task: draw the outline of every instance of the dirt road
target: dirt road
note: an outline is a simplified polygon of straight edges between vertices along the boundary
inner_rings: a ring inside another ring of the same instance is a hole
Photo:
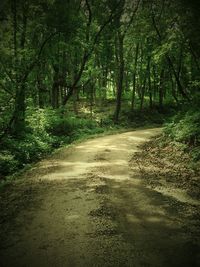
[[[88,267],[92,266],[105,267],[109,266],[160,267],[186,266],[191,267],[200,266],[199,234],[199,227],[194,214],[199,205],[180,201],[173,197],[165,195],[145,186],[136,168],[131,170],[129,166],[129,161],[133,153],[138,150],[138,145],[160,132],[158,129],[141,130],[93,139],[71,147],[62,149],[51,157],[42,161],[31,170],[26,173],[25,177],[17,181],[3,192],[0,200],[2,205],[0,237],[0,267]]]

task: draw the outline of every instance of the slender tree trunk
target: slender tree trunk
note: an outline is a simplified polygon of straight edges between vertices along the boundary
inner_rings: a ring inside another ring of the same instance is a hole
[[[136,85],[136,81],[137,65],[138,60],[139,48],[139,44],[138,42],[136,46],[135,57],[134,67],[133,80],[133,88],[132,95],[131,108],[132,112],[134,110],[135,102]]]
[[[174,79],[173,81],[173,76],[171,72],[171,69],[170,71],[171,83],[172,91],[172,95],[174,98],[177,104],[179,104],[179,102],[176,91],[175,86]]]
[[[11,131],[14,135],[19,136],[20,136],[23,131],[24,131],[25,125],[25,94],[26,80],[22,79],[18,74],[19,63],[18,60],[18,53],[17,32],[17,26],[18,28],[17,21],[17,4],[16,0],[12,0],[12,4],[13,24],[13,34],[14,54],[15,75],[15,83],[16,93],[15,102],[14,113],[10,123]],[[20,44],[24,46],[20,48],[24,48],[25,40],[26,37],[25,34],[26,31],[23,31],[23,42]],[[26,25],[27,24],[23,25],[23,29],[27,28],[26,27]],[[26,20],[22,22],[26,23]]]
[[[37,77],[37,81],[38,95],[38,102],[39,108],[44,108],[44,98],[45,100],[44,96],[43,87],[42,80],[40,75],[42,74],[38,73]]]
[[[25,47],[26,38],[27,24],[27,14],[28,10],[26,4],[26,2],[24,2],[23,5],[23,16],[22,18],[23,22],[22,27],[21,42],[21,48],[24,49]]]
[[[59,106],[59,84],[60,86],[59,81],[59,68],[56,66],[54,66],[54,75],[52,88],[51,101],[53,109],[57,109]]]
[[[148,79],[149,91],[149,106],[151,110],[153,107],[153,100],[152,91],[151,76],[151,69],[149,65]]]
[[[43,82],[44,79],[43,70],[45,67],[45,63],[43,61],[39,61],[37,71],[37,84],[36,84],[38,91],[37,89],[38,99],[38,104],[39,108],[44,108],[46,102],[47,104],[48,102],[49,98],[47,101],[46,98],[48,98],[48,91],[45,86]]]
[[[140,56],[140,62],[139,77],[138,91],[138,95],[140,102],[142,97],[142,92],[143,88],[142,88],[144,81],[145,76],[143,70],[143,59],[144,59],[143,55],[144,57],[143,52],[143,47],[141,43],[141,47],[140,51],[141,49]]]
[[[124,50],[123,52],[124,46],[124,37],[119,31],[118,33],[118,45],[117,49],[118,57],[118,69],[117,86],[116,104],[116,107],[114,117],[114,121],[117,123],[119,120],[119,116],[121,109],[121,103],[123,87],[124,71]]]
[[[73,109],[75,114],[78,115],[78,109],[77,100],[78,88],[75,88],[73,91]]]
[[[199,59],[198,55],[193,48],[193,44],[192,46],[191,41],[189,45],[190,47],[190,51],[192,56],[194,60],[194,62],[197,68],[199,73],[200,73],[200,66]]]
[[[106,101],[107,97],[107,82],[108,70],[107,65],[105,66],[98,65],[100,66],[98,67],[102,69],[102,73],[99,79],[98,80],[100,91],[99,89],[99,94],[100,102],[101,106],[103,106],[105,101]]]
[[[65,105],[73,94],[74,87],[75,88],[76,88],[81,78],[86,65],[88,61],[93,53],[102,33],[106,27],[106,26],[110,24],[110,23],[113,19],[115,15],[116,10],[120,3],[120,1],[118,2],[112,10],[107,20],[102,24],[97,32],[94,37],[90,49],[85,49],[83,56],[82,61],[80,68],[80,69],[77,74],[75,79],[70,87],[70,88],[67,95],[63,100],[63,103],[61,104]],[[90,40],[90,31],[92,20],[92,13],[89,1],[86,1],[86,5],[88,10],[88,20],[86,32],[86,42],[87,44]]]
[[[11,6],[13,18],[13,39],[14,51],[14,55],[15,63],[16,65],[18,57],[17,41],[17,25],[18,27],[17,22],[17,2],[16,0],[12,0]],[[15,65],[15,69],[17,66]]]
[[[25,89],[26,85],[24,81],[23,80],[19,86],[18,84],[18,89],[16,94],[15,105],[15,109],[12,121],[11,130],[12,128],[12,133],[17,136],[20,136],[23,131],[25,127]]]
[[[164,90],[163,85],[164,87],[164,69],[162,69],[161,72],[160,77],[159,92],[159,108],[162,112],[163,108],[163,104]]]
[[[141,90],[141,95],[140,110],[144,109],[143,108],[144,102],[144,99],[146,88],[147,79],[149,74],[150,62],[151,58],[149,56],[147,60],[147,65],[144,77],[143,84]]]
[[[185,91],[179,78],[178,74],[175,69],[174,65],[169,55],[170,54],[166,54],[166,56],[165,56],[167,61],[169,65],[172,70],[174,76],[177,83],[178,89],[180,93],[183,97],[184,98],[188,100],[189,102],[190,100],[190,99]],[[161,44],[162,40],[162,37],[159,29],[156,23],[155,18],[156,17],[152,16],[152,20],[153,24],[154,27],[160,42]]]
[[[190,99],[186,93],[182,85],[178,75],[171,60],[169,56],[167,56],[167,60],[169,65],[171,68],[175,78],[177,85],[178,89],[180,93],[183,97],[184,98],[188,100],[189,102],[190,100]]]
[[[153,98],[155,99],[157,95],[157,81],[156,68],[154,64],[153,67]]]
[[[106,65],[106,69],[103,71],[102,84],[103,93],[102,96],[102,103],[105,99],[106,101],[107,95],[107,82],[108,70]]]
[[[90,115],[92,119],[93,116],[93,112],[94,98],[94,86],[92,82],[91,86],[89,98],[90,102]]]

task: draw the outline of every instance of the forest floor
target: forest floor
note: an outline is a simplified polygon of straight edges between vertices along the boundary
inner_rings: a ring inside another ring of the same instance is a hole
[[[187,192],[185,187],[180,189],[171,182],[172,178],[163,180],[158,187],[158,176],[155,176],[155,166],[150,165],[148,158],[142,158],[141,153],[152,153],[152,150],[146,151],[139,146],[145,143],[152,137],[160,133],[160,128],[139,130],[96,138],[59,150],[53,155],[38,163],[21,177],[2,189],[0,197],[0,267],[8,267],[44,267],[48,266],[63,267],[85,267],[96,266],[101,267],[114,266],[154,267],[193,266],[200,266],[200,253],[199,200]],[[142,167],[149,168],[149,176],[142,171]],[[155,161],[159,158],[155,152]],[[181,168],[179,174],[183,172]]]

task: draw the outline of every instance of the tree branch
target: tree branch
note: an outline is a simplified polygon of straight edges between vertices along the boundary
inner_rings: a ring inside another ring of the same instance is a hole
[[[1,60],[0,58],[0,62],[5,73],[10,80],[10,81],[14,83],[14,80],[11,74],[12,73],[8,73],[10,72],[6,69],[5,64],[5,63],[1,61]]]
[[[119,0],[111,12],[108,18],[101,26],[99,30],[96,34],[93,41],[91,49],[89,51],[85,50],[83,56],[81,66],[79,71],[72,85],[71,87],[70,85],[70,89],[67,95],[64,99],[63,101],[63,105],[65,105],[73,93],[73,92],[81,78],[83,72],[85,68],[85,66],[88,60],[92,54],[94,50],[96,45],[99,40],[101,34],[107,25],[114,19],[116,15],[115,12],[120,4],[122,0]],[[86,2],[88,5],[88,9],[91,10],[90,7],[88,0],[86,0]],[[90,22],[91,23],[90,19],[92,18],[90,13],[88,23]],[[90,28],[90,24],[86,24],[89,26]]]
[[[173,63],[169,54],[167,52],[165,56],[165,57],[169,65],[172,70],[176,81],[178,86],[179,91],[183,97],[189,101],[190,101],[190,99],[184,89],[182,85],[179,77],[176,71]],[[152,19],[153,25],[159,39],[160,44],[162,44],[162,37],[159,29],[156,23],[154,14],[152,14]]]
[[[7,93],[13,97],[14,97],[14,94],[7,89],[6,86],[4,86],[0,81],[0,87]]]
[[[55,36],[61,32],[55,32],[51,34],[43,41],[43,43],[41,45],[37,55],[35,59],[29,66],[22,77],[22,79],[21,79],[23,82],[26,81],[30,73],[33,69],[39,60],[42,53],[47,43]]]
[[[133,12],[127,26],[123,33],[123,36],[125,36],[129,28],[133,21],[139,7],[141,0],[138,0],[135,8],[133,11]]]

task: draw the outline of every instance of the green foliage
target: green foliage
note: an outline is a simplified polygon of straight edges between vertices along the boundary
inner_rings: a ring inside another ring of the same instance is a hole
[[[9,136],[5,137],[2,141],[0,145],[0,150],[3,151],[0,155],[0,178],[13,173],[18,169],[23,167],[27,164],[34,162],[40,159],[51,152],[55,148],[62,146],[60,145],[68,144],[76,140],[92,134],[100,133],[104,131],[104,129],[98,126],[97,122],[88,119],[72,117],[71,116],[67,117],[58,110],[57,111],[50,109],[37,109],[29,108],[27,111],[26,121],[27,119],[27,126],[25,131],[21,137],[16,139],[16,138]]]
[[[172,140],[194,147],[199,145],[199,114],[198,107],[200,100],[197,96],[200,86],[199,63],[199,37],[196,30],[200,27],[186,27],[185,23],[191,25],[193,13],[197,15],[196,9],[190,8],[192,13],[186,11],[191,4],[181,5],[179,1],[117,1],[112,0],[80,1],[49,0],[33,1],[9,1],[4,1],[3,8],[0,12],[1,21],[0,36],[1,41],[0,46],[1,59],[0,64],[0,135],[1,167],[3,175],[10,174],[18,168],[37,160],[58,147],[89,135],[102,132],[109,128],[126,127],[133,127],[150,124],[161,124],[174,112],[167,105],[186,103],[186,93],[197,108],[187,112],[178,114],[166,131]],[[118,114],[115,120],[119,125],[114,124],[113,114]],[[194,158],[198,158],[198,151],[194,149]],[[97,109],[101,109],[103,114],[98,113]],[[61,108],[63,104],[67,104],[66,108]],[[80,116],[74,115],[78,112]]]
[[[9,138],[5,139],[3,144],[6,149],[10,151],[11,151],[14,156],[15,159],[18,160],[20,168],[21,166],[22,168],[25,164],[33,162],[39,159],[45,154],[51,151],[51,148],[50,148],[48,143],[46,143],[37,137],[32,134],[26,134],[23,138],[19,139],[21,140],[17,139]]]
[[[172,140],[180,143],[186,145],[186,149],[189,149],[190,153],[194,160],[200,160],[200,109],[198,106],[194,106],[194,107],[189,109],[188,111],[184,111],[180,112],[173,118],[172,122],[167,125],[165,129],[165,132],[166,136]]]
[[[161,113],[158,106],[154,106],[151,110],[147,107],[142,110],[136,109],[135,110],[131,112],[129,111],[123,112],[123,116],[122,118],[124,121],[127,116],[128,120],[128,123],[135,125],[141,125],[139,126],[153,124],[161,125],[169,120],[169,118],[175,114],[176,110],[176,108],[172,105],[166,105],[163,109]]]
[[[18,166],[18,162],[13,155],[9,154],[11,153],[7,151],[4,151],[0,153],[0,168],[1,172],[0,173],[0,177],[3,176],[10,174],[17,170]]]
[[[59,140],[59,137],[63,142],[63,138],[67,138],[67,142],[71,142],[75,140],[79,139],[84,136],[93,134],[103,132],[103,129],[99,127],[97,123],[94,121],[88,119],[72,117],[63,117],[55,116],[50,125],[49,124],[48,132],[52,135],[58,138],[56,139]]]
[[[173,122],[169,124],[167,128],[166,127],[166,132],[169,136],[171,138],[175,140],[176,141],[184,143],[190,145],[199,145],[200,143],[200,112],[199,110],[195,111],[194,110],[190,110],[184,114],[181,113],[176,116],[175,117]]]

